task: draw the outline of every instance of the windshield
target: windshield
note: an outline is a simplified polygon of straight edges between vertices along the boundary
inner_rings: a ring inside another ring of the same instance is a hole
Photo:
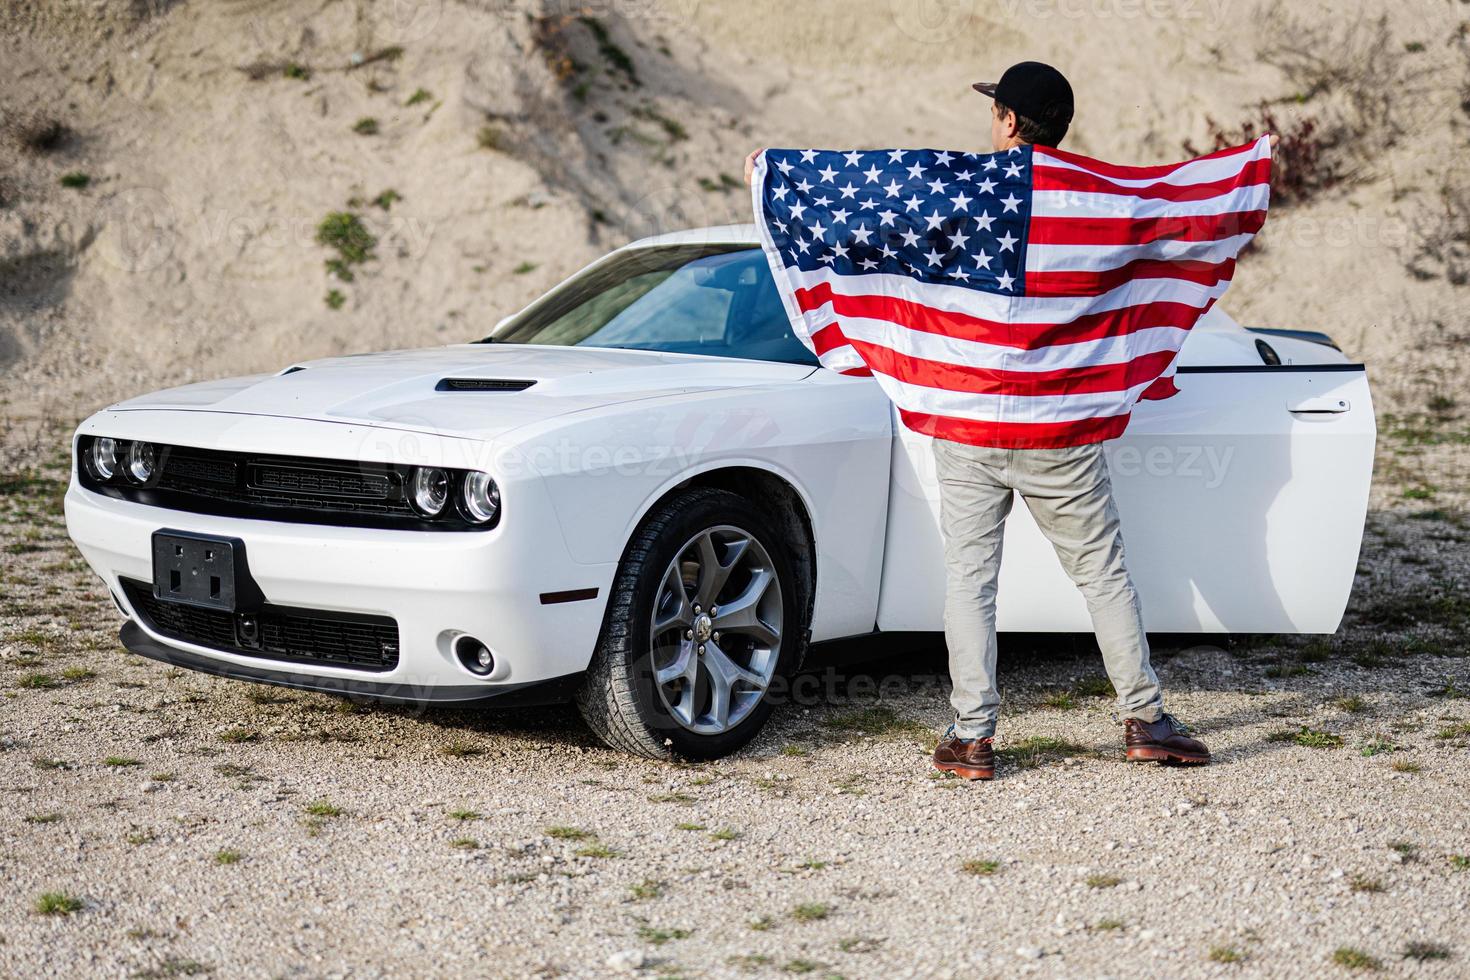
[[[709,355],[816,365],[816,357],[795,337],[761,249],[745,246],[703,244],[634,249],[617,254],[544,296],[489,339],[497,343],[586,346]]]

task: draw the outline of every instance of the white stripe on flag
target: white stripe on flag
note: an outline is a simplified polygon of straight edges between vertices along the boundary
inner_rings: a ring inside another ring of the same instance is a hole
[[[1245,233],[1213,241],[1194,241],[1167,239],[1139,245],[1033,244],[1028,246],[1026,269],[1030,272],[1073,271],[1101,271],[1120,267],[1137,260],[1195,261],[1217,263],[1234,257],[1254,235]]]
[[[1174,201],[1155,199],[1144,199],[1128,194],[1111,194],[1092,192],[1042,190],[1033,192],[1032,217],[1106,217],[1136,219],[1217,215],[1225,213],[1264,210],[1269,202],[1269,186],[1265,184],[1243,186],[1237,190],[1195,201]]]
[[[850,340],[861,341],[926,360],[990,370],[1045,371],[1123,363],[1145,354],[1178,349],[1187,330],[1171,326],[1146,327],[1123,335],[1029,350],[989,344],[911,329],[889,321],[863,318],[836,318],[843,334]]]
[[[1034,166],[1063,169],[1090,174],[1124,187],[1146,187],[1162,184],[1174,186],[1185,186],[1235,178],[1248,164],[1264,157],[1256,148],[1230,156],[1192,161],[1184,164],[1170,173],[1160,177],[1142,178],[1119,178],[1046,153],[1044,149],[1037,147],[1033,153]]]

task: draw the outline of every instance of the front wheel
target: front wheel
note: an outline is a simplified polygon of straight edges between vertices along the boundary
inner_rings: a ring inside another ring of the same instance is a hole
[[[701,488],[683,491],[657,507],[634,535],[616,576],[597,649],[575,700],[591,729],[611,747],[654,758],[711,759],[731,753],[752,740],[771,713],[771,685],[794,669],[806,632],[805,609],[798,604],[792,565],[772,519],[746,499],[724,490]]]

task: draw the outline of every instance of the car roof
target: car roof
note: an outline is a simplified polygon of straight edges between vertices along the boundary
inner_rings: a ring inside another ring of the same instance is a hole
[[[756,227],[753,223],[712,226],[671,232],[639,239],[622,247],[626,249],[687,244],[739,244],[755,246],[760,242]]]

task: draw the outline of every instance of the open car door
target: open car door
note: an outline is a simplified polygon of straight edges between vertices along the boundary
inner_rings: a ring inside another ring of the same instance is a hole
[[[1371,480],[1376,428],[1365,368],[1353,363],[1190,365],[1182,359],[1174,398],[1139,403],[1126,434],[1106,447],[1123,528],[1128,566],[1140,594],[1147,629],[1164,632],[1334,632],[1339,625],[1354,581]],[[899,425],[894,444],[893,478],[878,621],[881,630],[942,630],[944,571],[935,472],[930,440]],[[999,586],[998,628],[1028,631],[1091,631],[1085,603],[1024,506],[1018,501],[1007,524]],[[1184,350],[1223,351],[1226,338],[1218,335]]]

